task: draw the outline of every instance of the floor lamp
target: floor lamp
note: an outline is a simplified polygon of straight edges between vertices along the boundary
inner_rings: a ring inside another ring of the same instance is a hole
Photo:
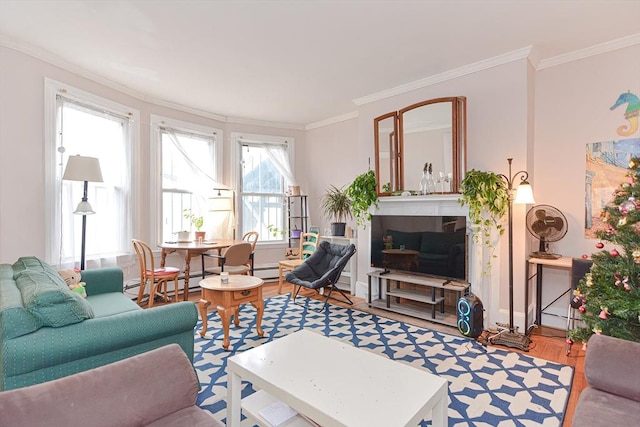
[[[208,199],[209,205],[208,212],[230,212],[231,217],[230,220],[233,226],[235,221],[234,202],[233,198],[234,194],[233,190],[225,185],[214,182],[214,186],[213,189],[216,193]],[[235,227],[232,230],[232,237],[235,237]]]
[[[86,222],[86,216],[95,213],[88,201],[87,193],[88,187],[88,182],[103,182],[103,179],[98,158],[91,157],[85,157],[78,155],[69,157],[62,180],[84,181],[84,190],[83,197],[81,201],[74,212],[74,214],[82,215],[82,231],[81,254],[81,260],[80,269],[84,271],[85,265]]]
[[[519,171],[512,175],[511,169],[512,165],[512,158],[508,158],[509,170],[508,175],[498,174],[507,184],[508,203],[509,263],[509,323],[508,328],[501,331],[488,339],[492,344],[518,348],[524,351],[529,351],[530,336],[519,333],[514,325],[514,307],[513,284],[513,230],[512,217],[513,203],[522,204],[531,204],[535,203],[531,186],[527,180],[529,174],[525,171]],[[520,183],[514,198],[514,181],[520,176]]]

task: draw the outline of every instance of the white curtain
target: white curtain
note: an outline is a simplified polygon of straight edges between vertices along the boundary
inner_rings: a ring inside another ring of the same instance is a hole
[[[281,174],[282,174],[285,180],[288,185],[298,185],[293,173],[291,166],[289,157],[285,145],[277,144],[279,145],[262,143],[262,145],[267,155]]]
[[[82,232],[82,216],[72,214],[83,197],[84,183],[79,181],[61,180],[68,157],[76,154],[98,158],[101,168],[104,182],[88,182],[88,200],[96,214],[86,216],[86,232],[85,269],[90,269],[117,265],[117,256],[130,252],[130,243],[132,236],[131,175],[130,124],[127,116],[106,111],[102,108],[81,103],[58,95],[57,102],[58,136],[57,143],[59,156],[56,178],[57,184],[54,235],[60,245],[53,255],[62,269],[80,265]]]

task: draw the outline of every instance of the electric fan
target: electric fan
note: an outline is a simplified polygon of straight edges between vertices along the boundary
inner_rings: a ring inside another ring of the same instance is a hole
[[[528,211],[526,218],[527,229],[532,235],[540,240],[539,250],[530,255],[535,258],[556,259],[561,258],[561,255],[555,254],[548,252],[548,243],[558,241],[566,235],[567,231],[567,221],[565,216],[555,207],[548,205],[536,205]]]

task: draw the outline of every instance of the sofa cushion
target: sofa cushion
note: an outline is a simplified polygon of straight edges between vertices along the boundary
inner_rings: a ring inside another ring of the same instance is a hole
[[[17,273],[15,280],[17,286],[21,293],[24,306],[43,326],[58,327],[80,322],[93,317],[93,312],[90,304],[85,301],[80,295],[70,290],[60,276],[54,270],[54,275],[47,271],[41,271],[26,269]]]
[[[581,393],[573,417],[572,426],[579,426],[600,427],[621,426],[626,426],[637,425],[638,416],[640,413],[640,402],[598,390],[592,387],[586,387]],[[589,355],[590,348],[587,352]]]
[[[30,256],[28,257],[20,257],[12,266],[14,274],[14,279],[21,273],[26,270],[43,272],[50,276],[56,278],[60,276],[55,269],[50,265],[42,261],[36,257]]]
[[[105,294],[89,295],[86,300],[92,307],[95,319],[123,313],[130,311],[142,310],[142,308],[129,298],[122,293],[107,293]]]
[[[20,291],[12,278],[13,272],[10,265],[5,264],[0,266],[0,328],[3,338],[10,339],[31,333],[39,329],[42,325],[28,310],[24,308]],[[8,278],[7,275],[2,273],[2,269],[6,271],[6,266],[12,272]]]

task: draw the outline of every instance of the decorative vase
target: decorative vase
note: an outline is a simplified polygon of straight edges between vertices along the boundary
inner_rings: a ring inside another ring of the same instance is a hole
[[[428,189],[429,185],[427,172],[423,170],[422,175],[420,182],[420,195],[424,195],[428,194]]]

